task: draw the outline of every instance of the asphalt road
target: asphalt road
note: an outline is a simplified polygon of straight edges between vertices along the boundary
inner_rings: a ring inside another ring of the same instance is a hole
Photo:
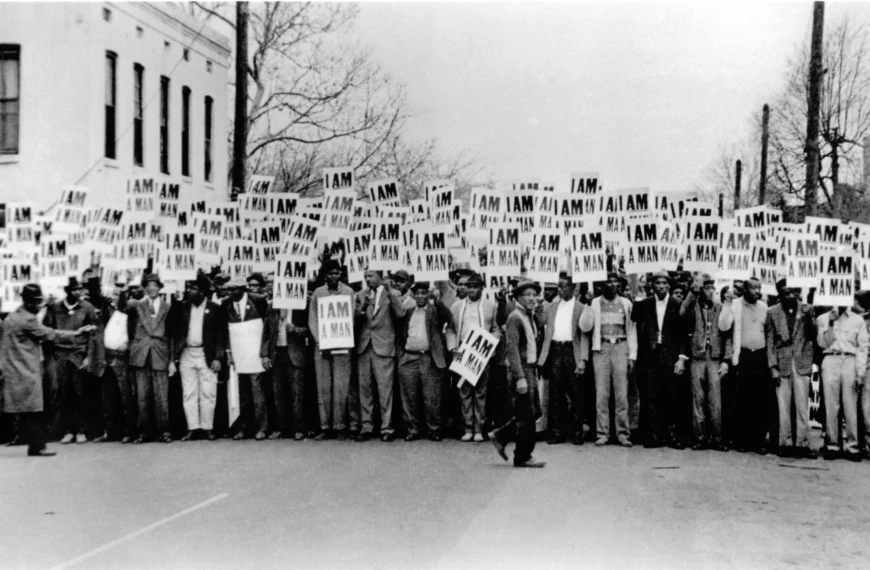
[[[870,561],[870,464],[780,459],[745,454],[539,444],[535,456],[549,462],[544,470],[519,470],[500,460],[489,443],[427,442],[239,442],[225,441],[122,446],[118,444],[50,445],[60,454],[52,459],[24,458],[25,448],[0,448],[0,565],[1,569],[70,567],[75,568],[310,568],[314,569],[631,568],[867,568]]]

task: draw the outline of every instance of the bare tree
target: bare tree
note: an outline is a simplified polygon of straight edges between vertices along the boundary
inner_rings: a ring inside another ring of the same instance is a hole
[[[748,207],[757,205],[760,174],[760,131],[755,143],[751,138],[737,144],[721,145],[717,158],[705,169],[701,182],[695,185],[694,190],[698,192],[700,199],[717,204],[720,193],[724,198],[724,213],[731,213],[735,208],[734,200],[735,180],[735,165],[737,160],[742,160],[741,195],[741,203],[738,207]],[[776,200],[769,191],[766,200],[770,203]]]

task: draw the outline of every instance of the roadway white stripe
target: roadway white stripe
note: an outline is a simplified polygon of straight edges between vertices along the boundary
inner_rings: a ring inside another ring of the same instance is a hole
[[[51,570],[63,570],[130,540],[142,535],[163,525],[225,498],[230,495],[227,493],[222,493],[205,501],[165,518],[99,547],[73,559],[53,567]]]

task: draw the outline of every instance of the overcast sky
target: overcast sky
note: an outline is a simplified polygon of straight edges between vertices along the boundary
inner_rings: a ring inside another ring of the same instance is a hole
[[[357,31],[386,70],[407,85],[410,103],[419,111],[411,126],[415,136],[437,136],[444,151],[467,149],[477,154],[482,165],[505,181],[536,178],[567,189],[571,172],[598,171],[606,188],[645,186],[661,191],[690,189],[717,155],[721,145],[739,141],[748,134],[751,115],[772,99],[782,83],[787,60],[802,42],[810,40],[812,3],[735,4],[723,2],[684,4],[561,4],[515,3],[427,4],[363,3]],[[826,22],[832,23],[844,13],[870,18],[870,4],[826,3]]]

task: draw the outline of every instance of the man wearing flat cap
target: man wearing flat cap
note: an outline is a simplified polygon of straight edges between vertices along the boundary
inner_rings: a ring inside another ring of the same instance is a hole
[[[19,418],[20,434],[28,445],[28,456],[54,456],[53,452],[46,452],[43,411],[46,405],[43,390],[44,377],[42,367],[42,342],[69,343],[76,337],[86,337],[96,328],[93,324],[85,325],[73,331],[59,331],[40,324],[36,317],[44,301],[41,289],[37,284],[26,284],[22,290],[22,305],[8,316],[3,323],[3,333],[0,339],[0,372],[3,378],[2,389],[2,412],[6,414],[17,414]]]
[[[260,343],[260,355],[263,367],[268,372],[271,368],[271,360],[269,356],[270,330],[265,321],[268,316],[268,303],[264,296],[247,292],[247,282],[242,278],[235,278],[226,285],[230,295],[222,303],[223,319],[227,326],[226,334],[229,339],[229,327],[233,324],[260,319],[264,321]],[[255,440],[262,441],[267,437],[268,427],[267,404],[263,373],[238,373],[240,410],[239,427],[232,439],[241,441],[249,429],[256,427]],[[226,345],[229,365],[233,365],[232,348],[228,341]]]
[[[680,315],[680,303],[669,294],[671,279],[665,272],[653,274],[651,280],[654,296],[638,301],[632,310],[631,317],[637,326],[638,359],[641,364],[641,423],[645,432],[644,447],[656,447],[667,445],[677,449],[684,449],[690,433],[689,386],[678,376],[684,376],[688,354],[687,335],[684,322]]]
[[[513,416],[508,423],[491,432],[489,436],[499,455],[506,461],[508,459],[505,448],[508,443],[515,442],[514,467],[535,468],[545,467],[545,463],[536,461],[532,456],[535,446],[536,421],[542,414],[537,391],[538,379],[536,369],[538,358],[536,341],[538,334],[533,316],[536,308],[541,288],[536,282],[523,279],[517,283],[513,291],[516,304],[507,321],[505,335],[510,390],[514,406]]]
[[[446,329],[447,347],[453,354],[453,358],[461,358],[462,351],[461,342],[467,335],[469,327],[478,327],[500,339],[502,335],[497,322],[497,307],[495,303],[482,297],[484,282],[480,275],[474,274],[467,280],[466,287],[468,293],[466,299],[455,302],[451,309],[453,316]],[[487,420],[486,415],[487,387],[490,364],[488,362],[475,387],[463,380],[459,389],[465,432],[460,441],[465,442],[483,442],[483,431]]]
[[[169,411],[169,377],[175,374],[176,370],[173,362],[172,339],[169,320],[170,306],[168,300],[161,299],[160,294],[163,284],[157,274],[150,274],[145,276],[142,282],[146,295],[143,299],[129,303],[127,309],[130,344],[129,349],[129,363],[136,382],[138,402],[138,437],[133,443],[144,443],[156,432],[158,440],[167,443],[171,442]],[[151,425],[150,419],[153,415],[156,425]]]
[[[314,356],[320,425],[320,432],[314,439],[321,440],[333,438],[346,439],[348,427],[352,433],[359,430],[358,410],[351,409],[351,400],[349,394],[351,374],[351,355],[349,350],[320,351],[320,337],[318,307],[318,299],[329,296],[346,296],[353,301],[355,293],[352,288],[342,282],[342,266],[338,260],[330,259],[324,263],[325,284],[317,288],[312,294],[308,309],[308,328],[315,341]]]
[[[406,441],[416,440],[422,431],[419,410],[422,401],[429,438],[434,441],[440,441],[442,376],[447,366],[447,353],[443,336],[444,327],[452,318],[450,310],[438,299],[430,303],[429,283],[417,282],[412,287],[415,303],[400,321],[397,333],[397,344],[399,351],[399,371],[403,416],[407,431]]]
[[[415,301],[412,289],[412,279],[406,270],[402,269],[391,273],[390,278],[397,293],[408,311],[415,306]]]
[[[94,436],[94,424],[98,414],[94,405],[93,387],[89,385],[90,376],[87,372],[89,346],[92,340],[89,335],[69,336],[44,343],[48,384],[46,398],[49,405],[49,422],[54,421],[54,415],[59,413],[58,428],[64,433],[61,443],[84,443],[88,441],[86,433],[90,431]],[[97,325],[98,319],[94,306],[82,298],[85,289],[76,277],[70,277],[65,289],[66,297],[47,306],[43,324],[49,328],[64,331],[75,331],[85,326]]]

